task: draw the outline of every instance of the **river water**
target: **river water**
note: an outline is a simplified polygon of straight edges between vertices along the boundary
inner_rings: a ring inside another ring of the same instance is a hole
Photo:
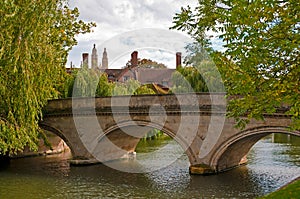
[[[297,137],[291,137],[279,134],[274,136],[270,136],[260,141],[256,144],[248,155],[249,163],[246,165],[217,175],[207,176],[191,176],[188,171],[189,163],[187,158],[184,154],[175,162],[168,166],[159,170],[148,173],[132,173],[122,172],[101,164],[91,166],[77,167],[70,167],[67,161],[70,157],[70,153],[65,153],[58,155],[34,157],[30,158],[16,159],[12,160],[10,165],[0,167],[0,198],[25,198],[23,199],[43,198],[145,198],[253,198],[270,193],[300,176],[300,139]],[[116,164],[126,166],[130,165],[134,167],[136,160],[145,157],[138,155],[148,151],[159,151],[164,146],[168,146],[158,158],[147,157],[149,162],[158,164],[162,164],[170,158],[173,153],[180,153],[180,148],[178,144],[172,140],[168,139],[157,141],[141,142],[137,149],[137,155],[136,159],[127,159],[114,162]]]

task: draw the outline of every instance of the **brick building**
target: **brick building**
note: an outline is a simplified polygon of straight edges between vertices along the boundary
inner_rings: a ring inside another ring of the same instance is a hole
[[[138,60],[138,52],[134,51],[131,55],[131,59],[129,63],[125,68],[117,69],[108,69],[108,60],[107,51],[105,47],[104,49],[102,59],[102,65],[98,65],[98,59],[97,50],[95,44],[92,50],[92,69],[98,69],[107,74],[109,81],[114,82],[119,82],[123,83],[130,79],[138,80],[142,84],[153,84],[161,86],[159,87],[169,88],[173,86],[171,79],[173,72],[175,72],[177,68],[181,66],[181,53],[176,53],[176,69],[162,68],[147,68],[139,67]],[[89,57],[88,53],[82,53],[83,58],[82,63],[84,64],[88,64],[88,57]]]

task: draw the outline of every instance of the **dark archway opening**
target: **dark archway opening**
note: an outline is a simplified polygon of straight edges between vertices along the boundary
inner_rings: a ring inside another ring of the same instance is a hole
[[[160,148],[165,146],[174,139],[162,131],[157,129],[153,129],[151,130],[145,134],[143,138],[141,138],[136,147],[135,152],[138,153],[145,153],[152,152],[159,149]]]
[[[51,130],[51,128],[47,128],[46,126],[42,126],[44,127],[41,133],[40,134],[38,144],[38,150],[36,151],[30,149],[29,147],[25,146],[24,150],[23,151],[16,154],[10,156],[10,158],[21,158],[37,156],[42,156],[59,154],[64,153],[70,153],[70,157],[71,155],[71,150],[69,146],[66,142],[64,138],[65,137],[61,137],[61,134]]]
[[[254,154],[256,149],[258,144],[259,146],[261,142],[267,142],[268,144],[264,143],[264,146],[267,146],[265,150],[275,149],[279,149],[275,147],[286,146],[300,145],[300,133],[297,131],[291,132],[286,129],[282,128],[272,132],[269,128],[263,128],[257,129],[253,131],[243,132],[237,137],[233,138],[229,141],[218,151],[219,155],[215,156],[215,164],[218,172],[225,171],[234,167],[239,166],[248,162],[249,156],[252,162],[254,156],[250,156]],[[298,160],[294,160],[300,162],[300,151],[295,150]],[[282,150],[283,155],[286,151]]]
[[[249,164],[268,165],[272,162],[276,162],[276,164],[284,164],[292,166],[300,166],[300,136],[291,135],[291,134],[274,133],[267,136],[260,140],[252,147],[247,156],[248,156]]]
[[[98,160],[102,158],[104,163],[110,167],[122,171],[136,173],[146,173],[159,170],[167,167],[173,164],[177,159],[182,157],[186,163],[186,169],[188,170],[189,163],[188,154],[189,150],[184,151],[184,145],[178,137],[171,132],[163,128],[159,129],[155,124],[148,124],[146,125],[125,125],[119,126],[119,128],[113,128],[102,137],[94,151],[100,154]]]

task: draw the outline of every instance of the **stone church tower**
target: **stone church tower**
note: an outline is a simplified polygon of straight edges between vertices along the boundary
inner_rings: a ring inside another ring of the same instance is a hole
[[[102,60],[102,67],[100,68],[104,69],[108,69],[108,59],[106,49],[105,47],[104,50]]]
[[[94,46],[92,50],[92,56],[91,54],[92,58],[92,62],[91,65],[93,69],[99,68],[98,67],[98,56],[97,51],[95,43]]]

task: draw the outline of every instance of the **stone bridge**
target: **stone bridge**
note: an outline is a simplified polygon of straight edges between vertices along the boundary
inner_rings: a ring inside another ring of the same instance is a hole
[[[129,153],[134,152],[139,141],[153,128],[160,130],[171,137],[182,147],[189,159],[191,174],[208,174],[220,172],[247,163],[246,155],[254,144],[264,137],[272,133],[284,133],[300,136],[300,131],[291,131],[287,128],[291,121],[289,117],[280,112],[270,115],[265,115],[265,121],[251,120],[244,130],[235,128],[235,120],[225,117],[227,104],[224,93],[198,93],[196,94],[156,95],[128,96],[119,96],[99,98],[81,98],[50,100],[45,110],[44,117],[40,124],[43,129],[50,131],[62,138],[70,148],[73,156],[72,164],[86,164],[109,161],[125,157]]]

